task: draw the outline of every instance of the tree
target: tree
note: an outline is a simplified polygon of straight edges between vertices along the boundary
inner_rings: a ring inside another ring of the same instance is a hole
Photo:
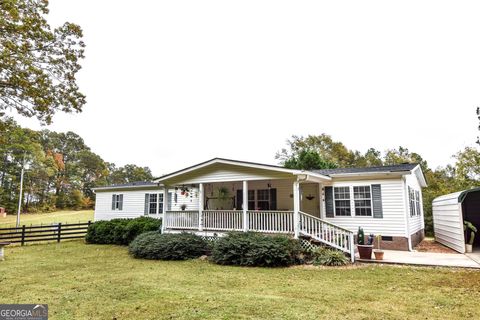
[[[325,160],[321,158],[317,152],[310,150],[301,150],[297,156],[293,156],[285,161],[284,164],[285,168],[296,169],[308,170],[321,169],[325,169],[336,168],[335,164]]]
[[[0,116],[4,115],[5,109],[12,109],[24,116],[37,118],[43,123],[51,123],[52,117],[56,111],[71,112],[80,112],[85,102],[85,97],[79,90],[76,80],[76,75],[81,67],[79,62],[84,56],[84,44],[82,40],[82,29],[77,25],[67,22],[62,26],[52,30],[45,17],[48,13],[48,0],[0,0]]]
[[[480,153],[475,149],[471,147],[467,147],[462,151],[458,152],[454,157],[456,159],[455,170],[456,179],[466,187],[470,187],[474,185],[480,178]]]
[[[476,111],[477,117],[479,121],[480,124],[480,107],[477,107]],[[477,144],[480,144],[480,139],[477,135]],[[480,126],[479,124],[478,129],[480,132]]]
[[[330,135],[322,134],[320,135],[310,135],[306,137],[293,135],[292,138],[287,140],[287,148],[284,148],[276,154],[276,158],[279,159],[282,164],[289,160],[289,159],[298,158],[300,154],[303,150],[307,150],[318,153],[321,159],[328,163],[333,164],[339,167],[349,167],[354,166],[356,157],[354,152],[346,148],[344,144],[333,140]]]
[[[418,153],[410,152],[408,148],[405,148],[401,146],[397,149],[391,149],[387,150],[384,159],[384,165],[393,165],[405,163],[419,163],[424,171],[428,170],[428,164]]]
[[[140,167],[133,164],[128,164],[123,167],[116,168],[114,164],[109,164],[110,176],[109,174],[108,183],[111,184],[121,184],[138,181],[149,181],[153,180],[153,176],[149,167]]]

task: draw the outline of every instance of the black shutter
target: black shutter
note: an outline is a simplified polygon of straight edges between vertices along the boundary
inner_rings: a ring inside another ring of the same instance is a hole
[[[117,209],[122,210],[123,210],[123,194],[120,194],[119,197],[119,208]]]
[[[112,211],[115,210],[115,206],[116,196],[115,194],[112,194],[112,207],[111,205]]]
[[[244,209],[242,208],[243,200],[243,190],[237,190],[236,193],[236,209],[239,210]]]
[[[372,196],[373,216],[375,218],[383,218],[382,196],[381,193],[381,185],[379,184],[375,184],[371,186],[372,190]]]
[[[149,213],[149,196],[150,196],[147,192],[145,195],[144,213],[146,215],[150,214]]]
[[[333,194],[333,187],[329,186],[330,187],[325,187],[325,195],[326,213],[326,217],[334,217],[334,213]]]
[[[269,210],[277,210],[277,192],[276,188],[271,188],[270,191],[270,206]]]

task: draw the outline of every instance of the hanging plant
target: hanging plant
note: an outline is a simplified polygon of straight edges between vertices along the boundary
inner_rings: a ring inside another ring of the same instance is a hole
[[[217,191],[217,196],[218,200],[228,200],[229,198],[229,192],[228,188],[224,187],[220,187]]]

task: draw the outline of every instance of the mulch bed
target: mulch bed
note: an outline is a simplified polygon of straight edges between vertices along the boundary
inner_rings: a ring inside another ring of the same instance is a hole
[[[448,253],[457,253],[457,252],[437,242],[436,242],[432,239],[425,239],[414,248],[416,251],[423,252]]]

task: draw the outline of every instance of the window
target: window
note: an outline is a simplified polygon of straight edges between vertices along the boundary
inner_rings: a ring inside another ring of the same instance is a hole
[[[350,197],[350,188],[348,187],[334,187],[335,210],[335,215],[338,216],[351,216]]]
[[[408,187],[409,199],[410,216],[412,217],[416,215],[416,209],[415,196],[415,192],[412,188]]]
[[[372,216],[372,212],[371,193],[370,186],[355,186],[354,188],[353,186],[354,195],[355,215],[358,216]]]
[[[154,193],[150,194],[146,193],[148,194],[145,194],[145,214],[152,214],[163,213],[163,202],[164,197],[162,193],[158,193],[158,194]]]
[[[112,210],[123,210],[123,194],[113,194],[112,197]]]
[[[263,190],[257,190],[257,208],[255,209],[262,210],[269,210],[270,208],[270,193],[269,189],[265,189]]]
[[[158,213],[163,213],[164,199],[164,195],[163,193],[159,193],[158,196]]]
[[[156,194],[149,194],[149,214],[156,214],[157,212],[157,205],[158,205],[157,201],[158,195]]]
[[[415,199],[416,209],[416,213],[419,217],[421,213],[420,207],[421,209],[420,204],[420,193],[419,191],[415,191]]]
[[[255,190],[248,190],[248,210],[255,210]]]

